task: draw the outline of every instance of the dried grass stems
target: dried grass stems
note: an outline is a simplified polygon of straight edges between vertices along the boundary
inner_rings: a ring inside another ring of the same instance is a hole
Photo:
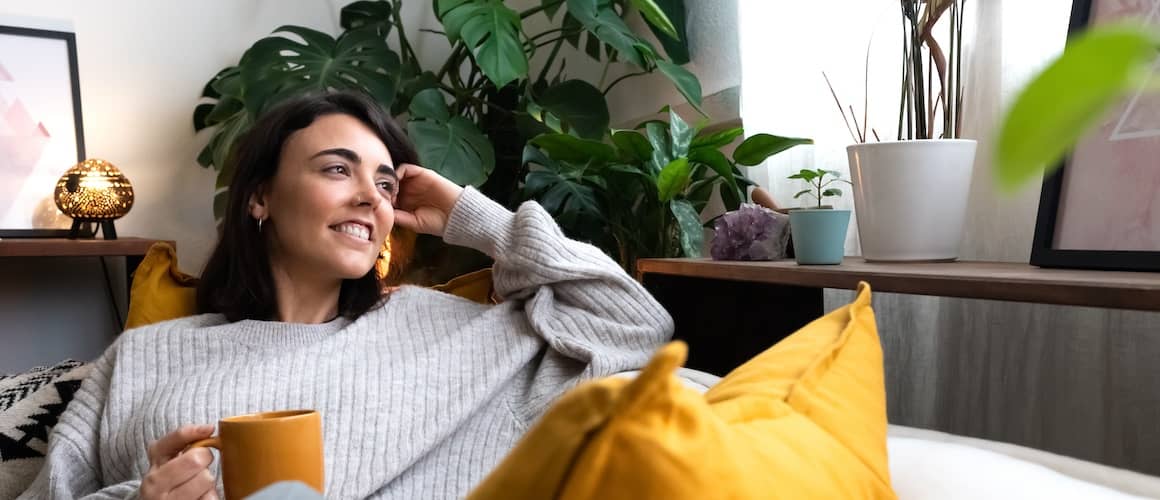
[[[945,138],[959,138],[961,133],[964,86],[962,75],[962,43],[964,8],[967,0],[900,0],[903,23],[903,41],[902,48],[903,72],[901,82],[897,136],[898,140]],[[863,116],[860,124],[852,106],[843,106],[827,75],[823,75],[853,140],[859,143],[867,143],[868,73],[870,50],[868,43],[865,63]],[[935,33],[935,27],[944,15],[949,16],[947,43],[948,47],[945,52]],[[876,130],[869,129],[875,140],[881,140]]]

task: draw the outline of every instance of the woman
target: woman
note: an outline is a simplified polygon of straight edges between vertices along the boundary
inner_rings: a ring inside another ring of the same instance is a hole
[[[212,423],[226,416],[272,410],[313,407],[323,414],[328,498],[438,498],[463,496],[490,471],[556,396],[579,380],[640,367],[672,331],[672,318],[635,282],[597,248],[565,238],[548,214],[531,202],[512,213],[471,188],[464,189],[416,164],[417,156],[400,129],[372,101],[354,94],[331,93],[293,100],[262,116],[238,146],[222,237],[206,267],[198,292],[200,315],[126,331],[98,361],[52,433],[46,465],[25,496],[31,498],[214,498],[217,466],[204,448],[181,452],[190,443],[213,434]],[[493,282],[504,303],[485,306],[419,287],[401,287],[382,300],[374,266],[382,243],[396,225],[481,251],[494,258]]]

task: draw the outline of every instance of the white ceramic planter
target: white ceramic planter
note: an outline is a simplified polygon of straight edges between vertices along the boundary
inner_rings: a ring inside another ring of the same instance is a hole
[[[847,147],[856,211],[856,217],[863,256],[870,261],[948,261],[957,259],[962,235],[976,147],[975,140],[937,139],[856,144]]]

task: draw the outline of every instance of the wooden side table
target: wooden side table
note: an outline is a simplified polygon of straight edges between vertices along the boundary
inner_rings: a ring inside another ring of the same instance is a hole
[[[133,274],[151,246],[158,242],[166,242],[176,246],[175,241],[132,237],[125,237],[114,240],[94,239],[33,238],[7,238],[0,240],[0,258],[17,257],[125,257],[126,287],[131,288]]]
[[[848,258],[839,266],[798,266],[794,261],[750,262],[697,259],[640,259],[637,277],[672,314],[676,322],[676,336],[690,343],[689,367],[722,375],[823,314],[822,289],[855,289],[859,281],[868,281],[876,292],[882,292],[1136,310],[1160,311],[1160,273],[1048,269],[1017,263],[959,261],[948,263],[868,263],[859,258]]]

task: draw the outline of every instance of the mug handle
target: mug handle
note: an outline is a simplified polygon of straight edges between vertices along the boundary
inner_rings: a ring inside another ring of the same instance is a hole
[[[220,452],[221,450],[221,442],[220,437],[211,437],[194,442],[187,446],[186,449],[187,450],[198,447],[210,447],[216,449]]]

